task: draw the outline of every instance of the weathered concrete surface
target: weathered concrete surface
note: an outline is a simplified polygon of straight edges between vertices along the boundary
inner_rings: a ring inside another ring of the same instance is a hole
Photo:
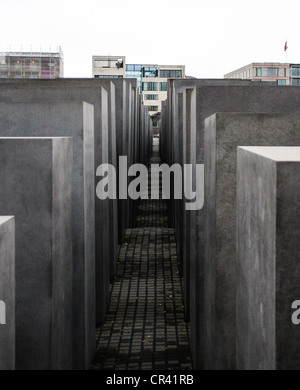
[[[196,141],[192,150],[194,154],[196,150],[196,164],[203,164],[204,158],[204,119],[216,112],[272,112],[299,113],[299,88],[290,86],[284,87],[242,80],[199,80],[169,80],[171,92],[181,93],[183,88],[195,89],[197,103],[193,105],[192,114],[196,121]],[[204,260],[204,231],[203,210],[190,214],[191,222],[188,231],[187,238],[195,234],[195,239],[190,239],[190,289],[191,293],[190,300],[191,307],[190,311],[191,319],[191,344],[194,366],[199,369],[204,367],[205,356],[203,355],[204,347],[204,325],[202,321],[204,306],[204,282],[203,278]],[[165,142],[161,150],[174,150],[170,146],[173,142],[174,126],[172,115],[173,110],[172,93],[168,97],[167,120],[167,131],[163,138]],[[163,162],[173,163],[172,154],[162,155]]]
[[[245,145],[272,145],[286,146],[300,145],[300,115],[290,114],[251,114],[229,113],[216,113],[205,120],[205,241],[204,280],[204,309],[202,319],[204,331],[203,339],[205,362],[205,368],[212,369],[234,369],[236,365],[236,350],[235,346],[236,334],[236,225],[237,147]]]
[[[18,137],[55,136],[72,136],[74,148],[73,165],[72,210],[73,256],[73,339],[74,367],[79,368],[88,368],[93,357],[95,349],[95,326],[96,322],[95,311],[96,307],[95,296],[95,196],[94,189],[95,185],[94,168],[94,107],[84,102],[59,102],[57,103],[0,103],[0,136]]]
[[[5,102],[43,102],[84,101],[94,105],[94,122],[95,168],[101,164],[109,162],[108,151],[109,134],[108,127],[108,92],[110,89],[110,81],[106,79],[103,83],[92,80],[56,80],[52,82],[45,82],[42,80],[26,81],[20,83],[4,84],[0,82],[0,101]],[[96,323],[103,323],[108,308],[109,292],[109,279],[110,231],[109,227],[111,223],[109,216],[109,200],[102,201],[95,197],[95,228],[96,258],[97,270],[105,269],[105,271],[98,274],[96,284],[97,288]],[[77,368],[83,368],[81,365]]]
[[[16,368],[27,370],[72,369],[72,229],[71,219],[72,165],[72,138],[0,138],[0,215],[15,215],[16,223]]]
[[[168,80],[168,99],[166,107],[166,115],[164,131],[161,138],[162,144],[161,148],[163,161],[171,165],[175,163],[191,163],[194,167],[198,163],[203,163],[203,121],[207,115],[213,114],[213,107],[220,103],[220,108],[224,104],[217,94],[223,94],[222,90],[231,87],[249,87],[254,84],[248,80],[227,80],[202,79],[198,80]],[[203,269],[202,265],[204,251],[203,232],[203,211],[193,212],[186,212],[183,207],[176,212],[175,208],[172,199],[169,205],[169,223],[174,224],[174,211],[176,224],[181,223],[185,228],[177,232],[178,246],[181,250],[180,259],[182,266],[184,285],[185,313],[187,319],[191,319],[191,345],[195,368],[203,368],[204,362],[201,353],[204,347],[200,346],[203,329],[199,330],[201,325],[199,312],[203,306]],[[217,92],[213,99],[206,102],[205,93],[212,94]],[[184,152],[184,160],[181,162],[176,159]],[[199,96],[203,96],[203,102],[198,106]],[[182,107],[179,96],[183,94]],[[178,143],[181,150],[177,151]],[[186,143],[187,137],[191,141]],[[182,215],[176,214],[181,211]],[[258,82],[257,86],[262,84]],[[182,121],[182,130],[180,128]]]
[[[0,218],[0,370],[15,370],[15,222],[14,217],[1,217]]]
[[[110,279],[113,279],[116,273],[118,254],[118,203],[117,199],[112,199],[114,200],[110,200],[109,210],[110,228],[110,241],[109,269],[109,273]],[[108,116],[109,122],[108,124],[110,133],[108,149],[109,151],[109,163],[113,165],[117,170],[118,164],[117,145],[116,122],[116,90],[115,86],[111,81],[110,87],[110,91],[108,103]]]
[[[238,149],[237,228],[237,369],[260,370],[280,369],[285,370],[300,368],[300,349],[299,326],[292,324],[292,303],[300,298],[300,264],[299,260],[300,246],[300,229],[299,225],[300,215],[300,148],[282,147],[249,147]]]

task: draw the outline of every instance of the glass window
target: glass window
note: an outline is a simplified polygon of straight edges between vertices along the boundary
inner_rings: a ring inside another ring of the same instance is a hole
[[[278,85],[286,85],[286,80],[278,80]]]
[[[144,82],[143,81],[142,86],[143,91],[158,91],[158,83],[156,82]]]
[[[300,67],[296,68],[297,67],[293,68],[292,69],[292,76],[296,77],[300,77]]]
[[[277,77],[278,75],[278,68],[267,68],[267,76],[270,77],[274,76]]]
[[[261,77],[262,75],[262,68],[256,68],[256,75],[257,77]]]
[[[154,77],[154,78],[158,76],[158,72],[157,68],[153,67],[144,67],[143,70],[143,77]]]
[[[292,85],[295,86],[300,86],[300,79],[292,79]]]
[[[144,100],[158,100],[158,95],[156,94],[145,94],[144,96]]]
[[[134,71],[135,70],[135,66],[133,65],[126,65],[126,71]]]
[[[160,70],[160,77],[163,78],[181,78],[182,76],[182,70],[167,70],[163,69],[165,70]]]
[[[123,77],[124,76],[112,75],[95,75],[95,78],[108,79],[114,79],[118,78],[122,79]]]
[[[161,82],[160,85],[160,91],[167,91],[167,82]]]
[[[158,106],[146,106],[149,112],[150,111],[158,111]]]

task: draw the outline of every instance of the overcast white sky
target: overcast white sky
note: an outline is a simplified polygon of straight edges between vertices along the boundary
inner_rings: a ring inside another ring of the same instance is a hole
[[[46,49],[61,45],[65,58],[65,77],[92,77],[92,55],[126,55],[126,63],[186,64],[186,74],[201,78],[222,78],[226,73],[249,63],[262,61],[285,62],[284,43],[288,40],[288,62],[300,62],[300,0],[204,0],[81,0],[0,0],[1,16],[1,30],[0,51],[10,45],[13,50],[31,46]]]

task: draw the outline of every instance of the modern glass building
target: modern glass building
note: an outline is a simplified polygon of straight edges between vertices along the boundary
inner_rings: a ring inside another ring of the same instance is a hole
[[[136,78],[138,82],[138,86],[143,98],[144,104],[152,115],[158,114],[161,110],[161,102],[167,99],[167,80],[171,78],[181,78],[185,77],[185,66],[164,65],[142,64],[127,64],[125,74],[127,78]]]
[[[147,108],[152,116],[157,116],[161,111],[161,102],[167,99],[167,81],[171,78],[185,78],[185,66],[179,65],[164,65],[142,64],[126,64],[126,58],[123,56],[93,56],[93,77],[98,78],[136,78],[139,91],[143,98],[144,104]]]
[[[126,65],[125,76],[127,78],[136,78],[138,82],[138,87],[140,92],[141,92],[142,82],[142,65],[132,64],[128,64]]]

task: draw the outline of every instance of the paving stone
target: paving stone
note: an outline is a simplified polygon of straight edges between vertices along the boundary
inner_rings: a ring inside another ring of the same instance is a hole
[[[176,245],[175,230],[168,227],[167,202],[160,200],[142,200],[139,206],[136,229],[126,229],[124,241],[120,248],[117,273],[111,289],[111,299],[106,321],[102,327],[97,330],[97,352],[91,369],[98,370],[152,370],[156,369],[165,370],[192,370],[192,365],[189,344],[189,326],[184,321],[184,308],[182,292],[182,282],[179,273]],[[157,155],[153,157],[157,160]]]

